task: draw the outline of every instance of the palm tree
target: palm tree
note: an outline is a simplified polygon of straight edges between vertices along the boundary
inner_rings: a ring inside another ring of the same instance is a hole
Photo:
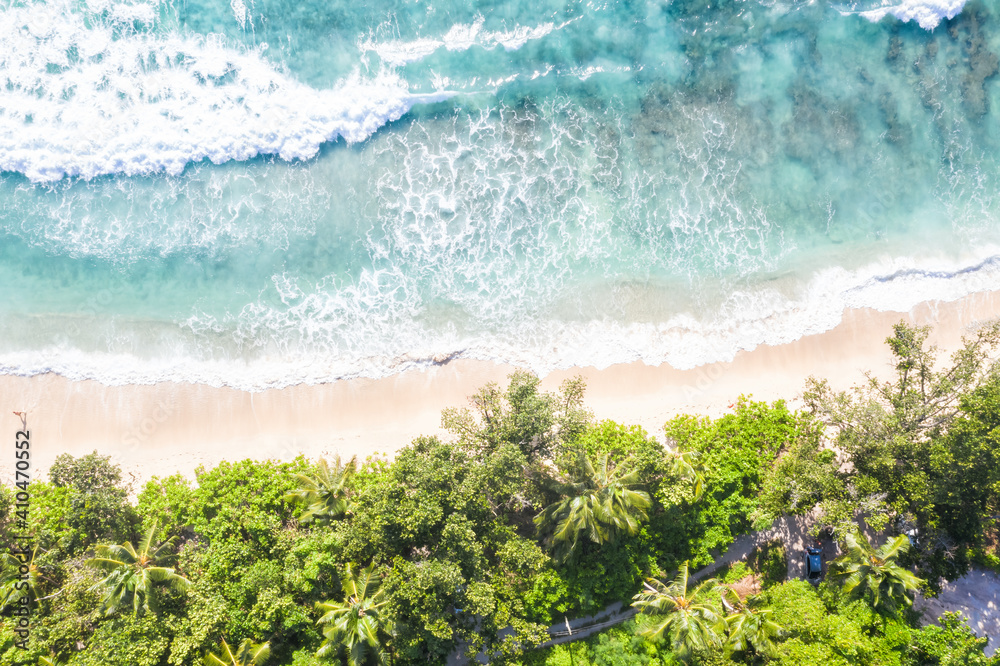
[[[693,451],[687,451],[683,452],[678,449],[671,454],[672,462],[671,466],[673,473],[688,481],[692,482],[694,486],[695,501],[700,499],[704,491],[704,478],[705,466],[700,460],[700,453]]]
[[[897,564],[896,559],[910,548],[910,543],[907,535],[900,535],[889,540],[877,549],[873,549],[867,538],[848,531],[845,538],[845,553],[831,564],[830,578],[841,583],[845,593],[868,598],[873,608],[877,610],[893,611],[900,605],[912,605],[912,594],[922,585],[923,580]]]
[[[342,464],[339,454],[331,467],[324,458],[318,461],[316,474],[312,476],[296,474],[300,485],[298,490],[285,496],[285,500],[291,503],[301,503],[305,508],[299,519],[303,524],[312,521],[323,524],[342,517],[351,509],[351,503],[348,497],[348,484],[356,469],[356,456],[351,458],[346,464]]]
[[[783,631],[781,627],[770,619],[771,610],[764,608],[753,608],[743,600],[732,588],[727,588],[722,597],[724,606],[731,612],[725,619],[727,632],[726,647],[728,653],[753,651],[764,656],[771,656],[774,650],[775,640]]]
[[[676,578],[668,585],[654,579],[647,580],[644,584],[645,590],[635,596],[632,605],[641,612],[659,616],[643,627],[639,633],[648,639],[658,641],[668,637],[674,654],[683,662],[689,663],[695,650],[721,645],[720,633],[725,629],[725,622],[716,608],[697,599],[718,586],[716,579],[708,579],[692,590],[688,590],[689,576],[688,561],[681,566]]]
[[[391,632],[391,627],[382,614],[380,609],[386,602],[383,598],[383,589],[378,589],[379,579],[374,572],[374,565],[370,565],[355,575],[349,564],[342,582],[344,601],[316,603],[317,610],[325,611],[316,624],[328,625],[323,631],[325,639],[317,653],[320,657],[345,653],[348,666],[362,666],[369,658],[379,664],[385,663],[387,658],[380,641],[380,636]]]
[[[633,535],[639,531],[640,522],[648,517],[647,511],[652,504],[647,492],[631,489],[638,483],[638,472],[621,474],[622,466],[612,467],[607,454],[602,457],[596,470],[587,455],[581,452],[579,473],[576,480],[559,483],[556,488],[564,498],[550,505],[534,518],[538,529],[551,529],[550,544],[565,555],[576,551],[582,535],[597,545],[613,540],[621,533]]]
[[[0,576],[0,610],[21,603],[21,598],[28,597],[28,604],[34,604],[41,600],[43,582],[49,580],[35,560],[38,552],[37,544],[31,554],[30,560],[24,561],[9,552],[3,556],[2,569]],[[21,573],[26,566],[27,572]]]
[[[129,542],[119,545],[99,545],[95,547],[96,556],[85,563],[90,566],[109,572],[107,576],[96,584],[92,589],[104,589],[105,595],[100,608],[109,616],[123,606],[131,605],[135,615],[157,610],[155,587],[159,584],[167,584],[181,592],[189,587],[190,582],[173,569],[162,566],[174,558],[170,551],[173,545],[173,538],[154,547],[154,539],[157,528],[155,521],[136,550]]]
[[[258,644],[253,642],[249,639],[245,639],[234,652],[225,639],[220,642],[220,654],[208,653],[203,660],[204,666],[262,666],[270,655],[270,648],[269,643]]]

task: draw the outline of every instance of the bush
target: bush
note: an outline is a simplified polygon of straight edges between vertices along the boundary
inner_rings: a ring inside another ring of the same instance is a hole
[[[752,529],[752,518],[756,513],[766,474],[779,452],[789,447],[803,437],[813,437],[814,427],[809,418],[789,411],[783,400],[769,405],[741,396],[734,412],[715,420],[684,415],[674,418],[665,425],[666,435],[678,450],[699,452],[704,470],[705,488],[703,497],[693,505],[693,512],[681,523],[686,534],[683,540],[689,550],[684,559],[690,559],[693,569],[712,563],[714,550],[720,552],[730,545],[736,537]]]
[[[978,638],[968,626],[965,618],[958,612],[952,613],[948,612],[939,618],[940,626],[929,625],[913,635],[913,641],[903,662],[904,666],[985,666],[997,664],[1000,660],[997,656],[992,659],[985,657],[984,650],[989,641],[987,637]]]
[[[125,490],[121,486],[121,471],[119,465],[113,465],[110,461],[110,456],[100,456],[95,449],[93,453],[77,458],[65,453],[57,456],[49,470],[49,481],[58,487],[71,487],[82,492],[90,492],[102,490]]]

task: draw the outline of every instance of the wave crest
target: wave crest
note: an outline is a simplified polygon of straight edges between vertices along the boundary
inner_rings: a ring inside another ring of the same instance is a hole
[[[252,50],[232,48],[219,36],[159,34],[149,29],[157,14],[156,6],[142,3],[91,8],[100,12],[82,12],[70,2],[45,2],[0,10],[0,170],[22,173],[34,182],[51,182],[68,176],[88,179],[109,174],[180,173],[188,163],[209,159],[216,164],[270,153],[287,160],[312,158],[323,143],[340,138],[353,142],[364,140],[386,123],[402,117],[417,101],[437,101],[449,95],[413,96],[399,76],[385,72],[367,80],[357,74],[323,91],[299,82],[263,58],[266,44]]]

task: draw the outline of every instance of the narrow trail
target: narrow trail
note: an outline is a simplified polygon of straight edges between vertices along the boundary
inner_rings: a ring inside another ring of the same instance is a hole
[[[941,595],[930,600],[918,595],[914,605],[925,613],[921,624],[936,624],[937,618],[947,611],[961,611],[976,635],[991,637],[985,654],[990,657],[1000,646],[1000,575],[992,572],[975,569],[964,577],[944,585]],[[782,516],[770,529],[741,535],[711,564],[691,574],[689,582],[696,582],[713,574],[729,564],[746,560],[755,549],[778,539],[784,544],[788,558],[787,579],[804,578],[806,573],[804,552],[807,544],[813,541],[808,530],[816,523],[813,515]],[[548,631],[552,638],[538,647],[546,647],[583,639],[612,626],[622,623],[636,615],[636,610],[616,601],[593,615],[564,621],[551,626]],[[827,562],[839,556],[840,551],[835,541],[823,540],[823,562]],[[448,666],[463,666],[471,662],[458,649],[447,660]],[[484,655],[479,655],[478,663],[487,663]]]
[[[746,560],[756,548],[772,541],[780,540],[784,543],[788,557],[788,578],[805,577],[805,560],[800,555],[812,539],[807,533],[813,522],[809,516],[786,516],[777,520],[770,529],[743,535],[737,538],[726,551],[711,564],[691,574],[690,581],[696,582],[709,576],[725,566],[740,561]],[[541,645],[544,647],[585,638],[606,628],[625,621],[637,614],[634,608],[623,608],[621,602],[615,602],[593,616],[579,618],[550,627],[549,632],[553,638]],[[824,561],[836,556],[829,542],[824,542]]]

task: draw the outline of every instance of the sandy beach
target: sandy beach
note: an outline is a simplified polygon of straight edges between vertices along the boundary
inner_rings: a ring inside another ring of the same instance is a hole
[[[27,410],[32,433],[34,476],[41,476],[59,453],[81,455],[94,450],[113,456],[137,491],[145,480],[178,472],[193,478],[197,466],[211,467],[223,460],[278,458],[286,461],[301,453],[311,458],[338,453],[345,456],[390,455],[420,434],[440,434],[440,412],[445,407],[467,405],[467,396],[488,381],[503,382],[514,367],[490,363],[460,360],[425,370],[410,371],[380,380],[363,379],[250,393],[232,389],[169,382],[145,386],[107,386],[91,381],[71,381],[55,375],[0,377],[1,425],[11,436],[20,423],[11,410]],[[970,324],[1000,316],[1000,291],[975,293],[955,302],[923,302],[908,313],[848,310],[837,328],[787,344],[739,353],[733,361],[682,371],[666,366],[653,367],[638,363],[613,366],[602,370],[588,367],[557,371],[543,378],[543,387],[554,390],[566,378],[580,373],[587,382],[586,404],[598,418],[639,425],[658,436],[666,419],[681,412],[721,415],[742,393],[766,400],[785,398],[796,403],[808,375],[827,378],[835,388],[846,388],[860,381],[866,369],[885,376],[890,372],[888,351],[883,341],[900,318],[935,327],[931,340],[947,353],[956,348]]]

